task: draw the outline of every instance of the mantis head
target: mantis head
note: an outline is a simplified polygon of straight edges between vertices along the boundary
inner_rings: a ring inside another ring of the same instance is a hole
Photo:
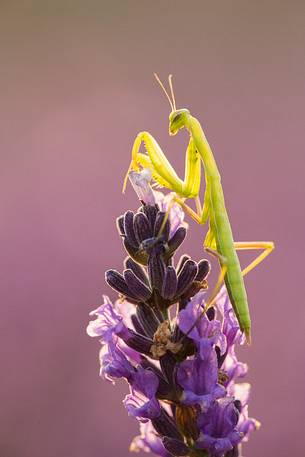
[[[182,128],[186,126],[190,113],[188,109],[180,109],[178,110],[174,110],[170,113],[169,118],[169,133],[170,135],[174,135]]]
[[[189,110],[184,108],[176,110],[176,104],[175,97],[173,89],[172,80],[172,75],[169,75],[168,79],[170,90],[170,96],[157,74],[154,74],[155,77],[165,94],[170,104],[171,108],[171,112],[169,116],[169,133],[171,136],[176,134],[179,130],[187,125],[190,114]]]

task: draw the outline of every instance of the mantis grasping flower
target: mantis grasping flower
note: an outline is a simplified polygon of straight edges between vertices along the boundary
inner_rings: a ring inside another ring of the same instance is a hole
[[[129,171],[133,169],[137,171],[142,168],[149,168],[153,178],[158,184],[176,192],[175,201],[181,205],[185,211],[199,224],[205,224],[209,221],[209,229],[204,242],[204,248],[218,257],[221,266],[225,272],[224,279],[229,296],[241,329],[245,334],[248,344],[251,340],[251,324],[246,291],[243,277],[263,260],[274,248],[274,242],[234,242],[230,222],[226,210],[220,174],[211,149],[200,124],[198,120],[190,114],[188,109],[177,109],[172,84],[172,75],[169,76],[170,96],[157,75],[154,75],[168,98],[171,108],[171,112],[169,116],[169,135],[175,135],[181,128],[186,128],[190,136],[189,142],[186,153],[184,180],[180,179],[158,144],[151,134],[145,131],[139,133],[136,138],[132,150],[132,160],[124,184],[125,188]],[[236,250],[246,250],[249,249],[261,249],[265,250],[242,271]],[[201,161],[203,165],[206,184],[203,205],[201,205],[199,198],[201,179]],[[196,205],[196,212],[184,202],[187,198],[195,199]],[[143,141],[147,154],[139,153]]]

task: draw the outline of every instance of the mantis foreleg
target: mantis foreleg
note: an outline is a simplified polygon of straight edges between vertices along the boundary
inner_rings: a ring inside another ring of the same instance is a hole
[[[184,180],[180,179],[163,152],[156,140],[147,132],[140,132],[137,136],[134,143],[132,151],[132,160],[124,181],[123,191],[125,189],[129,171],[132,169],[138,170],[140,166],[149,168],[152,172],[154,178],[161,186],[165,186],[171,189],[179,195],[186,198],[192,198],[197,196],[199,192],[201,177],[200,159],[196,150],[193,139],[191,137],[186,151],[185,170],[185,175]],[[147,155],[139,152],[142,144],[144,143]]]

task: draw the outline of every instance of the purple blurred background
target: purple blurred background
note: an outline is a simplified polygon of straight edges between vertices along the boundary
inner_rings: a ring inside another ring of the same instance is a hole
[[[110,267],[121,269],[125,254],[115,228],[115,218],[126,210],[138,208],[137,200],[130,187],[125,195],[121,194],[122,179],[129,162],[132,142],[137,132],[145,128],[157,137],[170,158],[182,173],[187,136],[183,133],[172,139],[167,136],[169,106],[151,74],[156,70],[163,79],[172,71],[179,107],[188,107],[202,122],[222,173],[226,200],[236,240],[275,240],[277,250],[246,279],[253,320],[253,346],[242,349],[241,358],[250,364],[249,379],[253,385],[250,414],[262,421],[261,431],[253,435],[243,451],[247,457],[302,457],[305,449],[304,422],[305,380],[304,369],[305,315],[303,302],[304,280],[304,32],[305,3],[301,1],[135,1],[2,0],[0,4],[0,69],[1,219],[1,325],[0,457],[74,457],[127,456],[130,440],[138,431],[137,423],[127,416],[121,402],[128,388],[124,383],[114,387],[98,378],[98,341],[90,339],[85,332],[89,312],[100,303],[102,293],[114,295],[104,282],[104,270]],[[205,254],[200,249],[204,233],[193,224],[184,250],[198,259]],[[241,255],[243,265],[249,257]]]

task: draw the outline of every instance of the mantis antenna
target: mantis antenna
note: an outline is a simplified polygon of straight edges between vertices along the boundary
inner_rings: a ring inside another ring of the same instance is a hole
[[[173,87],[172,79],[173,77],[171,73],[168,78],[169,85],[171,93],[173,104],[174,109],[176,112],[176,103]]]
[[[171,93],[172,99],[170,97],[164,86],[159,77],[155,72],[154,75],[157,81],[161,87],[167,98],[171,107],[171,110],[174,111],[176,110],[175,96],[174,95],[172,81],[172,74],[171,76],[170,74],[168,79]]]

